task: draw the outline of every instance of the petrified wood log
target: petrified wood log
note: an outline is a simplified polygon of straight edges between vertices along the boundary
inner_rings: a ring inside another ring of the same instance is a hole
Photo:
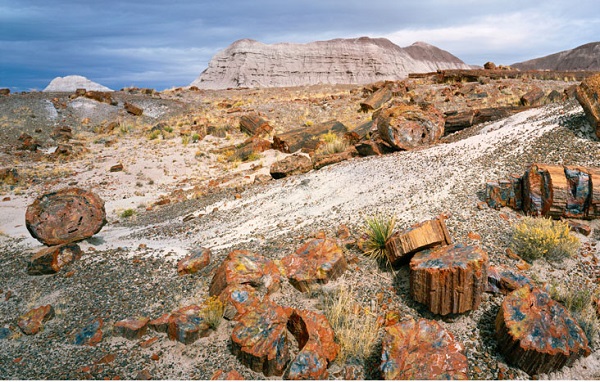
[[[487,272],[488,283],[486,291],[492,293],[500,293],[507,294],[526,285],[533,287],[535,286],[532,280],[525,275],[508,268],[501,266],[489,266]]]
[[[233,354],[237,356],[241,363],[257,372],[261,372],[266,376],[281,376],[290,360],[289,346],[286,327],[291,312],[267,299],[254,309],[241,316],[231,335]]]
[[[201,248],[194,251],[183,259],[178,262],[177,270],[179,275],[189,274],[193,274],[206,267],[210,262],[211,251],[207,248]]]
[[[313,168],[316,170],[320,169],[324,167],[344,161],[349,160],[353,155],[353,150],[349,149],[343,152],[324,155],[320,155],[313,158]]]
[[[412,299],[427,305],[431,312],[443,315],[461,313],[476,309],[481,301],[481,296],[487,285],[487,270],[489,262],[487,253],[477,246],[469,246],[462,244],[442,247],[432,250],[425,251],[415,254],[410,263],[410,288]]]
[[[369,97],[367,99],[360,103],[361,111],[366,112],[380,108],[384,104],[389,101],[392,97],[392,92],[388,88],[384,87],[376,91]]]
[[[581,356],[588,356],[591,352],[585,334],[568,312],[562,305],[552,300],[548,294],[536,288],[525,286],[516,290],[507,296],[502,304],[496,319],[496,335],[499,349],[508,361],[531,375],[552,372],[572,363]]]
[[[392,326],[386,327],[382,343],[382,351],[380,369],[383,379],[390,380],[407,379],[426,380],[449,379],[467,379],[467,361],[462,344],[455,339],[453,335],[435,321],[423,319],[418,320],[408,319]]]
[[[137,106],[127,102],[125,102],[124,105],[125,110],[129,113],[136,116],[141,116],[143,113],[143,109]]]
[[[335,240],[324,238],[317,238],[306,243],[302,246],[294,253],[283,258],[281,262],[288,278],[290,282],[294,287],[302,292],[310,291],[313,286],[319,284],[325,284],[343,274],[347,267],[347,263],[342,250],[337,244]]]
[[[446,116],[444,128],[444,132],[446,135],[463,129],[472,126],[474,121],[475,111],[473,110],[467,110],[465,111],[456,112],[450,113],[446,113]]]
[[[198,338],[205,337],[209,334],[210,327],[203,317],[201,315],[201,306],[192,305],[180,309],[174,312],[169,316],[167,332],[169,339],[178,341],[186,345],[195,342]]]
[[[129,318],[116,322],[113,326],[113,332],[115,336],[120,336],[132,340],[141,338],[147,331],[149,319],[145,317],[139,317],[135,318]]]
[[[264,136],[268,135],[273,131],[273,127],[266,121],[257,114],[246,114],[240,118],[240,130],[245,133],[251,136]]]
[[[334,133],[339,136],[343,136],[349,130],[345,125],[338,121],[333,120],[312,125],[312,126],[295,129],[277,136],[280,142],[288,147],[289,152],[295,152],[301,150],[306,153],[313,152],[321,141],[319,137],[328,133]]]
[[[492,208],[499,209],[499,208],[508,206],[514,209],[522,209],[523,191],[523,178],[516,175],[511,175],[509,180],[500,180],[497,182],[488,182],[486,185],[486,203]]]
[[[595,131],[596,135],[600,138],[600,102],[599,98],[600,92],[600,73],[587,78],[581,82],[576,91],[576,97],[581,105],[590,124]]]
[[[80,258],[82,254],[81,248],[77,244],[71,243],[69,244],[61,245],[44,248],[35,254],[31,259],[27,267],[27,273],[31,275],[37,275],[52,274],[56,273],[66,265]]]
[[[543,104],[545,94],[543,90],[537,87],[535,87],[520,98],[520,101],[523,106],[538,106]]]
[[[386,248],[388,253],[388,257],[393,266],[408,261],[413,254],[419,251],[441,245],[448,245],[452,243],[450,235],[445,224],[444,216],[440,216],[431,220],[419,223],[406,230],[396,232],[390,237],[386,243]]]
[[[23,333],[27,335],[33,335],[37,333],[41,330],[43,330],[43,324],[54,317],[55,313],[54,308],[50,305],[44,305],[29,311],[25,314],[19,317],[17,324]]]
[[[280,179],[289,176],[305,173],[313,169],[313,165],[312,160],[305,154],[297,153],[286,157],[273,163],[270,168],[270,172],[271,176],[275,179]]]
[[[271,293],[279,289],[281,275],[275,263],[268,259],[260,255],[244,250],[233,250],[227,257],[219,267],[214,275],[210,285],[209,292],[209,296],[219,296],[224,289],[229,285],[236,284],[240,285],[247,284],[255,288],[265,288],[267,293]]]
[[[99,232],[106,222],[106,214],[103,200],[95,193],[77,188],[67,188],[59,191],[46,194],[38,198],[27,208],[25,220],[27,229],[35,239],[49,246],[74,242],[86,239]]]
[[[254,288],[247,284],[230,284],[219,294],[219,300],[223,303],[224,309],[224,318],[231,320],[237,320],[249,310],[260,304],[261,300],[260,296]]]
[[[434,143],[441,138],[444,132],[444,119],[442,114],[438,110],[431,106],[423,108],[412,105],[399,105],[388,108],[382,111],[378,118],[377,125],[380,137],[393,147],[400,150],[408,150]]]

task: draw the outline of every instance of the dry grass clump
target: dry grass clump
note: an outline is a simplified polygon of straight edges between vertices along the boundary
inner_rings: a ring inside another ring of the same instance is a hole
[[[220,299],[216,296],[212,296],[205,301],[202,308],[201,315],[205,320],[211,329],[215,330],[221,323],[224,311],[224,305]]]
[[[369,217],[365,217],[365,223],[366,227],[365,232],[367,236],[367,239],[364,244],[364,254],[374,259],[380,263],[386,260],[389,261],[386,245],[387,241],[394,231],[396,220],[396,216],[376,215]]]
[[[380,326],[375,313],[357,303],[353,292],[351,288],[344,286],[334,293],[324,295],[324,312],[335,333],[336,339],[341,349],[337,359],[342,365],[348,358],[367,359],[376,343]]]
[[[316,149],[316,154],[321,155],[327,155],[344,152],[348,148],[349,144],[345,139],[341,138],[334,133],[326,133],[321,136],[321,140],[324,142]]]
[[[590,344],[597,342],[600,331],[600,320],[597,314],[595,304],[600,297],[600,290],[595,286],[586,285],[575,288],[564,283],[555,282],[551,283],[550,293],[552,298],[564,305],[583,330]]]
[[[554,221],[550,219],[526,217],[513,227],[511,247],[519,256],[528,261],[532,261],[543,257],[550,260],[561,260],[568,257],[573,257],[578,251],[580,244],[579,240],[575,236],[570,233],[570,228],[566,222],[558,221]]]

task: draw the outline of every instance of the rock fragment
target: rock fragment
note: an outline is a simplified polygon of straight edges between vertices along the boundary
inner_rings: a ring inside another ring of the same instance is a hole
[[[190,274],[196,273],[207,266],[210,262],[211,251],[206,248],[201,248],[194,251],[183,259],[178,262],[177,270],[179,275]]]
[[[66,265],[81,258],[82,252],[79,245],[72,243],[68,244],[58,245],[42,249],[33,256],[27,266],[27,273],[31,275],[38,275],[53,274],[58,272]]]
[[[576,97],[581,105],[590,124],[594,130],[598,138],[600,138],[600,102],[599,98],[600,94],[600,74],[597,74],[584,79],[577,88],[576,93]]]
[[[382,139],[396,149],[401,150],[409,150],[428,145],[437,142],[443,135],[445,122],[441,113],[433,107],[422,108],[412,105],[397,105],[381,111],[383,112],[378,117],[377,125],[378,131]]]
[[[311,160],[308,156],[303,154],[297,153],[286,157],[273,163],[270,168],[270,174],[274,179],[278,179],[294,175],[305,173],[313,169],[313,165]]]
[[[83,345],[94,346],[102,340],[103,336],[102,328],[103,326],[103,321],[100,317],[91,321],[84,327],[80,330],[75,333],[73,341],[74,345]]]
[[[147,325],[150,320],[146,317],[139,317],[135,318],[129,318],[116,322],[113,326],[113,331],[114,335],[123,337],[132,340],[141,338],[146,332],[148,327]]]
[[[54,309],[51,305],[45,305],[33,309],[21,316],[18,321],[17,324],[23,333],[27,335],[32,335],[36,334],[43,329],[43,324],[53,318],[55,314]]]

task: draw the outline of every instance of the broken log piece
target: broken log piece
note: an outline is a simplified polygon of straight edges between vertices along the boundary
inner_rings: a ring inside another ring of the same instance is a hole
[[[489,262],[487,253],[477,246],[469,246],[462,244],[442,247],[417,253],[410,261],[410,291],[413,299],[426,305],[432,313],[444,315],[461,313],[477,309],[481,301],[481,296],[487,285],[487,270]]]
[[[129,318],[116,322],[113,326],[113,332],[115,336],[120,336],[132,340],[141,338],[147,331],[149,319],[145,317],[139,317],[135,318]]]
[[[382,139],[398,150],[408,150],[423,146],[429,145],[438,141],[442,136],[444,132],[444,119],[441,112],[431,106],[423,108],[413,105],[397,105],[384,110],[379,115],[377,119],[377,125],[379,133]]]
[[[329,154],[325,155],[318,155],[313,158],[313,167],[316,171],[324,167],[345,161],[351,159],[356,151],[355,151],[350,148],[345,151],[338,153]]]
[[[273,163],[270,168],[270,174],[273,179],[280,179],[289,176],[301,174],[308,172],[313,169],[313,162],[307,154],[295,153]]]
[[[262,303],[239,318],[238,323],[233,329],[231,336],[232,353],[237,356],[241,363],[257,372],[261,372],[266,376],[281,376],[290,360],[289,343],[287,337],[287,321],[292,312],[266,299]]]
[[[505,107],[497,107],[483,108],[475,110],[473,121],[473,125],[486,122],[495,121],[500,119],[505,118],[528,109],[530,107],[522,106],[507,106]]]
[[[392,98],[392,93],[387,87],[383,87],[378,90],[365,100],[360,103],[361,111],[366,112],[373,110],[378,109]]]
[[[487,272],[488,283],[486,288],[486,292],[507,294],[526,285],[533,287],[536,285],[534,283],[530,278],[525,275],[508,268],[501,266],[489,266]]]
[[[492,208],[499,209],[499,208],[508,206],[514,209],[522,209],[522,178],[516,175],[511,175],[510,180],[500,180],[497,182],[488,182],[486,185],[486,203]]]
[[[338,121],[333,120],[297,129],[295,129],[279,135],[277,137],[282,144],[287,146],[289,151],[293,153],[300,150],[305,153],[309,153],[314,151],[322,141],[321,141],[320,137],[326,134],[331,133],[335,134],[340,137],[343,137],[349,130],[345,125]]]
[[[566,199],[565,214],[561,217],[574,218],[583,218],[588,217],[592,194],[592,177],[589,170],[580,167],[564,166],[564,172],[566,179],[566,191],[567,195]]]
[[[52,274],[56,273],[66,265],[81,258],[82,252],[78,244],[71,243],[69,244],[60,245],[44,248],[36,253],[31,259],[27,267],[27,273],[30,275],[39,275]]]
[[[411,318],[386,328],[382,343],[381,363],[379,367],[384,380],[427,380],[450,379],[467,379],[468,364],[464,351],[464,346],[449,332],[434,320],[420,319],[416,321]]]
[[[141,116],[143,113],[143,109],[137,106],[127,102],[125,102],[124,105],[125,110],[129,113],[136,116]]]
[[[496,319],[495,328],[499,351],[503,353],[508,362],[522,369],[530,375],[553,372],[571,364],[581,356],[588,356],[591,352],[585,334],[564,306],[555,301],[546,293],[539,289],[524,285],[507,296],[501,306]]]
[[[398,231],[391,236],[386,243],[386,248],[390,262],[395,265],[408,261],[413,254],[419,251],[441,245],[448,245],[452,243],[450,235],[445,224],[445,220],[442,215],[431,220],[419,223],[403,231]]]
[[[27,228],[31,235],[44,244],[49,246],[69,243],[83,240],[93,236],[100,231],[106,222],[106,215],[104,201],[95,193],[78,188],[67,188],[43,195],[35,200],[27,209],[25,219]]]
[[[308,292],[315,286],[319,284],[325,284],[343,274],[347,267],[347,263],[342,250],[337,244],[335,240],[327,238],[317,238],[309,241],[303,245],[292,254],[284,257],[281,261],[281,263],[291,284],[297,289],[302,292]]]
[[[547,171],[547,166],[543,165],[532,164],[526,172],[523,178],[523,208],[526,213],[532,216],[544,216],[549,211],[552,200],[552,192],[550,179],[550,175]],[[552,172],[556,174],[556,169]]]
[[[542,105],[544,100],[545,94],[543,90],[537,87],[535,87],[520,98],[521,105],[526,106],[538,106]]]
[[[444,130],[444,136],[464,129],[473,125],[475,113],[472,109],[460,112],[448,113],[445,119]]]
[[[54,308],[50,305],[45,305],[34,309],[32,309],[23,315],[18,318],[17,324],[23,333],[27,335],[33,335],[44,329],[43,324],[51,319],[55,317],[55,312]]]
[[[583,80],[576,90],[576,97],[579,103],[580,103],[591,126],[594,130],[598,138],[600,138],[600,102],[599,98],[600,90],[600,74],[596,74]]]
[[[600,168],[588,168],[586,169],[590,176],[590,185],[591,189],[589,202],[589,206],[587,216],[590,219],[600,218]]]
[[[251,136],[263,137],[269,135],[273,131],[273,127],[269,125],[269,123],[258,115],[253,113],[245,115],[240,118],[240,130],[245,133]]]
[[[169,316],[167,333],[170,340],[175,340],[184,344],[190,344],[194,342],[198,339],[209,335],[210,327],[209,325],[201,314],[201,307],[196,305],[192,305],[180,309],[173,313]]]

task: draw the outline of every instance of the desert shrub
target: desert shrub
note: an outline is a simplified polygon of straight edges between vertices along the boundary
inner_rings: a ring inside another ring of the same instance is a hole
[[[395,228],[396,218],[394,215],[390,216],[382,215],[377,215],[369,217],[365,217],[365,231],[367,238],[364,244],[364,254],[380,262],[389,261],[388,255],[385,243],[393,233]]]
[[[188,135],[183,135],[182,138],[182,143],[185,147],[186,146],[189,144],[190,140],[191,137]]]
[[[164,131],[166,131],[168,133],[172,133],[173,131],[173,127],[169,126],[165,126],[167,127],[164,127]]]
[[[337,291],[323,295],[324,312],[335,333],[336,339],[340,346],[340,352],[336,360],[342,364],[349,358],[355,358],[364,359],[368,358],[373,349],[377,340],[380,327],[377,318],[376,312],[372,312],[358,304],[351,288],[344,286]]]
[[[561,260],[567,257],[572,257],[577,253],[580,244],[578,239],[570,233],[570,228],[566,222],[558,221],[554,221],[550,219],[526,217],[521,220],[521,222],[513,226],[511,246],[514,251],[527,261],[532,261],[543,257],[552,260]]]
[[[202,308],[201,315],[206,321],[210,328],[215,329],[220,325],[223,316],[224,310],[224,305],[220,299],[216,296],[212,296],[205,301]]]
[[[344,152],[349,146],[347,141],[343,139],[332,133],[328,133],[320,136],[324,143],[319,146],[316,151],[317,154],[326,155]]]
[[[258,160],[262,158],[262,155],[259,153],[255,152],[251,152],[245,159],[244,157],[244,162],[250,162]]]
[[[149,140],[153,140],[158,138],[160,134],[160,131],[158,130],[153,130],[148,134],[148,138]]]
[[[594,304],[596,299],[600,298],[600,292],[596,286],[583,285],[582,287],[574,288],[564,283],[555,281],[551,283],[550,293],[552,298],[564,305],[583,330],[590,344],[595,343],[598,339],[598,335],[600,332],[600,322]]]
[[[193,133],[191,137],[192,144],[193,143],[197,143],[200,139],[200,135],[197,133]]]
[[[125,210],[120,214],[121,218],[127,218],[133,216],[135,212],[134,209],[133,209],[130,208]]]

